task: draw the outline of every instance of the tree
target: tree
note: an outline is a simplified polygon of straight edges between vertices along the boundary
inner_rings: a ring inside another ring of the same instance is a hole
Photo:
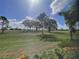
[[[57,24],[55,20],[50,18],[47,16],[46,18],[45,16],[45,20],[44,25],[46,29],[47,27],[48,31],[49,32],[52,30],[56,30],[57,28]]]
[[[2,28],[1,27],[2,33],[4,33],[4,32],[8,27],[9,22],[6,17],[2,16],[0,16],[0,20],[3,22],[1,22]]]
[[[73,5],[69,10],[62,12],[59,13],[59,14],[64,16],[66,24],[68,25],[66,26],[69,26],[70,35],[71,41],[73,38],[72,39],[73,36],[74,31],[75,33],[75,28],[74,27],[77,21],[77,12],[75,7],[74,6],[76,5]]]
[[[26,27],[29,27],[31,30],[31,28],[33,25],[31,20],[27,19],[25,21],[24,20],[22,24]]]
[[[40,29],[41,25],[41,24],[39,20],[32,20],[26,19],[28,20],[23,21],[22,25],[23,23],[25,27],[29,27],[31,30],[31,28],[35,28],[37,32],[39,27]]]
[[[41,21],[42,27],[42,34],[43,32],[43,28],[49,29],[48,30],[49,33],[52,29],[54,29],[56,30],[57,28],[57,24],[55,20],[53,19],[52,19],[44,13],[41,14],[36,18],[39,19],[40,23]]]
[[[42,35],[44,34],[43,27],[44,29],[44,25],[45,17],[48,16],[44,13],[42,13],[36,18],[41,22],[42,26]]]
[[[33,20],[33,24],[36,29],[37,32],[39,27],[40,28],[41,28],[41,24],[39,20],[35,20],[34,22]]]

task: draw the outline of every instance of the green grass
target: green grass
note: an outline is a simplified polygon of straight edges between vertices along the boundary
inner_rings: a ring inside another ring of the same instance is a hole
[[[57,41],[65,41],[69,40],[70,36],[69,38],[69,34],[68,31],[56,31],[49,33],[45,33],[42,37],[41,35],[39,36],[43,38],[41,40],[52,42]]]
[[[48,46],[52,45],[52,48],[56,47],[58,43],[57,41],[56,42],[54,41],[40,41],[39,35],[42,33],[38,32],[29,32],[15,31],[7,31],[3,34],[0,33],[0,55],[4,53],[4,54],[12,52],[12,53],[15,52],[16,54],[20,54],[20,52],[17,52],[23,50],[26,55],[31,55],[35,53],[37,53],[41,51],[46,49],[50,49],[50,47]],[[67,31],[55,31],[57,32],[52,32],[50,33],[46,32],[43,34],[50,35],[46,38],[49,39],[51,38],[53,40],[62,40],[64,40],[62,41],[67,40],[69,39],[69,35]],[[11,59],[10,56],[8,59],[10,58]]]

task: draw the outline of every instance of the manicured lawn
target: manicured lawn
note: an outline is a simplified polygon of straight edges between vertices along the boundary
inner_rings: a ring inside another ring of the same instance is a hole
[[[11,59],[10,56],[14,58],[18,57],[21,53],[23,53],[29,56],[33,54],[37,53],[44,50],[58,47],[59,41],[44,41],[40,40],[39,34],[40,36],[41,32],[29,32],[15,31],[7,31],[3,34],[0,33],[0,57],[3,58],[3,57],[7,59],[8,58],[9,59],[10,58]],[[53,32],[50,33],[46,32],[45,31],[46,36],[47,34],[52,35],[47,38],[47,39],[52,38],[52,40],[64,40],[62,41],[67,40],[69,40],[69,35],[67,31],[57,31]],[[54,35],[54,39],[53,37]]]

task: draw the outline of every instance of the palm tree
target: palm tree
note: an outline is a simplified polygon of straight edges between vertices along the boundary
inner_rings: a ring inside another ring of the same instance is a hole
[[[9,21],[8,21],[6,17],[2,16],[0,16],[0,20],[2,20],[1,25],[2,23],[2,29],[1,27],[2,33],[5,33],[3,32],[7,29]]]

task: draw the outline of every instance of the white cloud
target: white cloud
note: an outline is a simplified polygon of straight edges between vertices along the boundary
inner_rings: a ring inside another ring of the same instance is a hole
[[[12,28],[16,28],[17,24],[16,26],[17,22],[16,19],[8,19],[9,21],[9,26]]]
[[[60,12],[69,4],[70,4],[71,1],[74,1],[72,0],[55,0],[51,3],[50,8],[52,8],[52,14],[56,14]]]
[[[59,12],[63,11],[64,8],[69,8],[71,3],[73,0],[55,0],[51,3],[50,7],[52,10],[52,14],[55,15],[53,14],[58,14]],[[67,28],[66,24],[63,25],[58,22],[57,21],[58,26],[58,29],[68,29],[68,26]]]
[[[33,17],[29,16],[26,16],[25,19],[32,20],[33,20]]]
[[[21,23],[27,19],[22,19],[22,20],[18,22],[21,24],[23,24]]]
[[[57,21],[58,29],[68,29],[68,25],[67,27],[66,24],[62,25],[58,22]]]
[[[55,20],[57,23],[57,25],[58,27],[56,28],[61,29],[68,29],[68,27],[65,23],[65,21],[63,25],[58,21],[56,20],[58,19],[54,19],[56,18],[50,16],[50,18]]]
[[[77,22],[76,25],[76,29],[79,29],[79,22]]]
[[[18,21],[15,19],[8,19],[9,21],[9,27],[14,28],[19,28],[23,29],[24,28],[23,24],[20,23],[20,21]]]
[[[26,16],[25,18],[18,22],[21,23],[26,20],[36,20],[34,18],[30,16]]]
[[[23,26],[22,22],[28,19],[29,20],[35,20],[33,17],[27,16],[25,18],[20,21],[17,21],[17,19],[8,19],[9,21],[9,27],[14,28],[18,28],[23,29],[24,28],[24,24]]]

